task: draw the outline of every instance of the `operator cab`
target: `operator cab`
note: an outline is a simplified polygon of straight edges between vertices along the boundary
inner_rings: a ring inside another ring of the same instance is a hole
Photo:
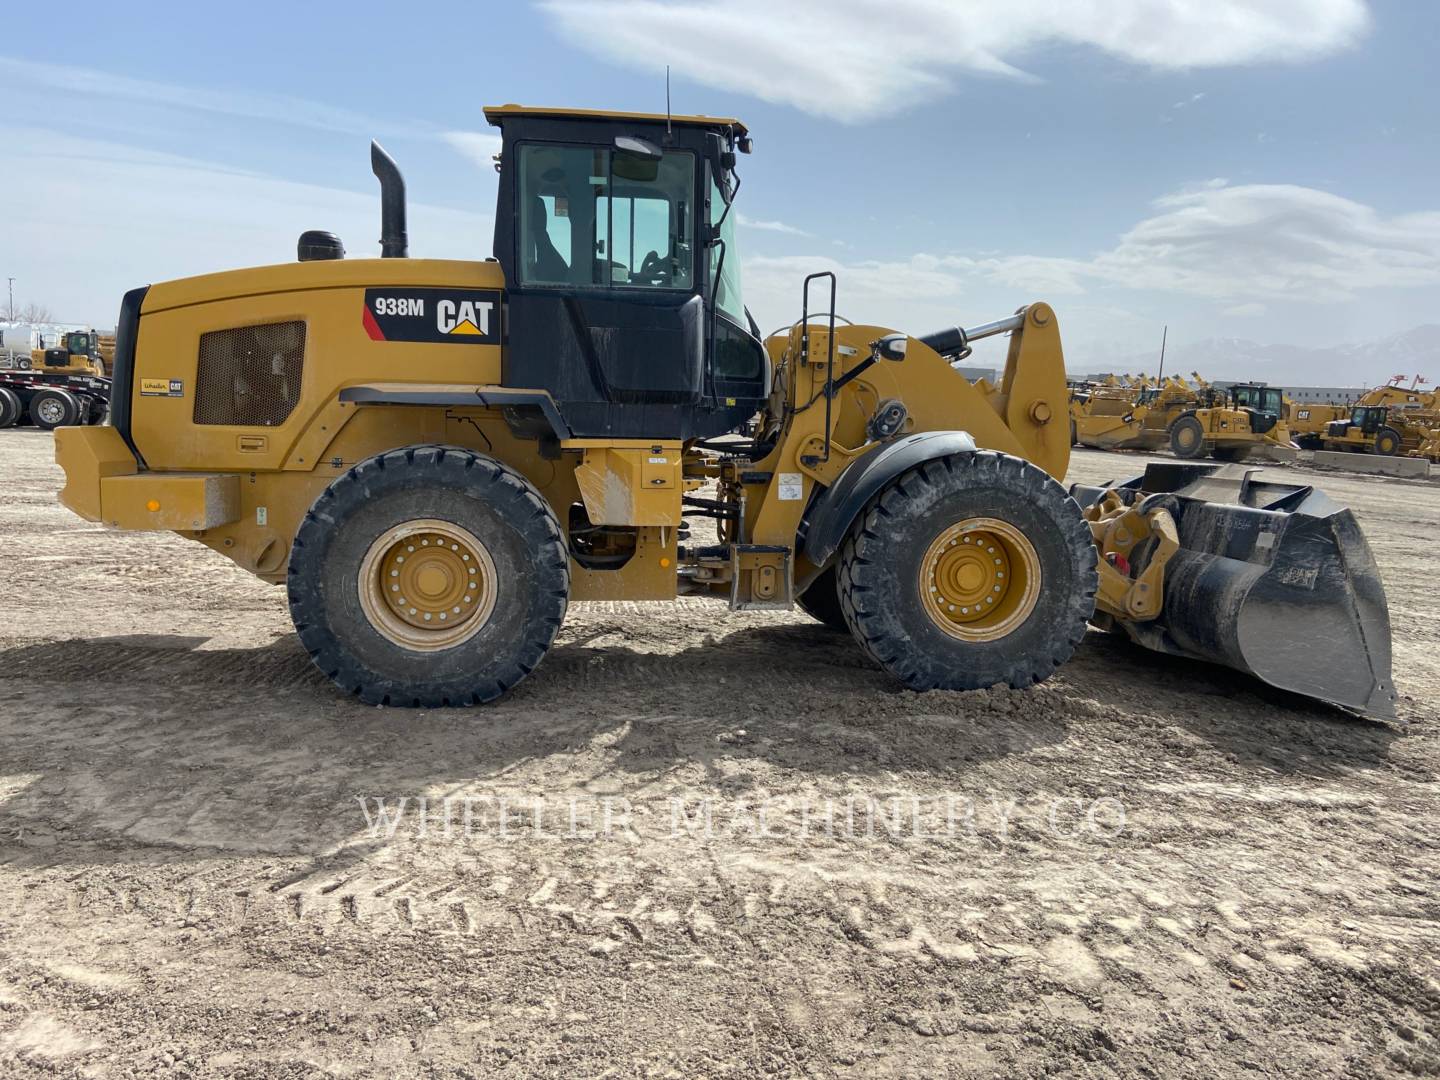
[[[84,331],[73,331],[63,335],[58,346],[45,349],[44,362],[46,367],[69,367],[74,357],[90,358],[94,354],[95,342],[92,335]]]
[[[541,109],[507,105],[484,110],[503,133],[494,251],[506,278],[506,345],[503,376],[505,386],[547,390],[575,437],[682,439],[710,437],[734,430],[758,410],[769,394],[770,367],[757,330],[743,304],[732,201],[740,185],[735,169],[737,151],[749,153],[750,140],[744,125],[732,119]]]
[[[1275,426],[1283,412],[1283,392],[1281,388],[1257,384],[1234,384],[1228,389],[1233,408],[1244,410],[1249,413],[1252,433],[1262,434]]]
[[[1358,405],[1352,407],[1349,419],[1332,421],[1328,426],[1328,434],[1343,438],[1351,428],[1358,428],[1361,433],[1368,436],[1373,436],[1385,425],[1388,417],[1388,407],[1383,405]]]

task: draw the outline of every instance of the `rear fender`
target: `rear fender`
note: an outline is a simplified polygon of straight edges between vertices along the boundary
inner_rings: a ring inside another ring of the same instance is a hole
[[[924,462],[963,453],[973,453],[979,448],[971,435],[963,431],[929,431],[908,436],[878,446],[851,463],[833,484],[814,499],[800,527],[802,552],[816,567],[821,567],[833,557],[859,512],[890,480]]]

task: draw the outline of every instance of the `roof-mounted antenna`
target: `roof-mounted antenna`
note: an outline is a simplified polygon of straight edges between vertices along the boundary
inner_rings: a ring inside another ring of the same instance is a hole
[[[670,83],[670,66],[666,65],[666,105],[667,127],[667,140],[673,137],[673,132],[671,122],[671,106]]]

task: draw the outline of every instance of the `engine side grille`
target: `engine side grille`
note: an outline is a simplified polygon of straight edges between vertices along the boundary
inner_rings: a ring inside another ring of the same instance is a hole
[[[198,425],[274,426],[284,422],[297,404],[301,387],[306,325],[300,321],[241,327],[204,333],[200,339],[193,422]]]

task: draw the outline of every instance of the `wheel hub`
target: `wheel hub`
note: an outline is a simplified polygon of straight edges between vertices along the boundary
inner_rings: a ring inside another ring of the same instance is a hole
[[[921,562],[919,588],[928,615],[944,632],[964,640],[979,641],[995,640],[1012,632],[1030,615],[1039,599],[1041,574],[1039,558],[1029,540],[1015,526],[995,518],[970,518],[947,527],[933,540]]]
[[[471,637],[488,619],[494,607],[497,581],[494,562],[484,544],[471,531],[447,521],[424,519],[404,523],[387,531],[372,544],[361,566],[358,583],[362,607],[374,628],[394,643],[422,651],[449,648]]]

